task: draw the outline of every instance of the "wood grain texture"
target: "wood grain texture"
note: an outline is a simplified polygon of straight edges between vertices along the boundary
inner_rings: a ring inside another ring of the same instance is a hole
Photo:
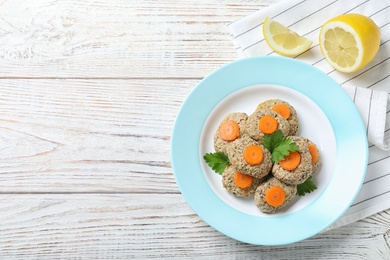
[[[179,2],[172,0],[121,0],[105,1],[5,0],[0,3],[0,259],[144,259],[148,258],[207,259],[390,259],[390,209],[355,223],[323,233],[302,242],[280,247],[264,247],[245,244],[229,238],[215,230],[196,215],[186,202],[176,185],[170,162],[170,138],[175,117],[187,95],[204,76],[223,64],[237,59],[237,55],[227,31],[226,24],[277,1],[273,0],[187,0]]]
[[[0,192],[7,192],[158,192],[178,192],[174,179],[170,163],[170,137],[175,117],[185,97],[199,80],[192,80],[82,80],[27,79],[17,80],[1,79],[0,84],[1,99],[0,106],[0,160],[2,172],[0,176]]]
[[[70,0],[64,1],[38,0],[34,1],[20,0],[16,1],[10,0],[0,2],[0,77],[90,77],[94,78],[107,77],[202,77],[224,63],[233,61],[237,56],[225,25],[277,0],[257,1],[230,1],[186,0],[178,4],[175,0],[155,1],[128,0],[100,1],[93,0],[83,1]]]
[[[44,195],[0,195],[0,234],[0,250],[3,258],[13,257],[13,259],[58,259],[81,258],[95,259],[118,258],[187,258],[264,259],[388,259],[389,248],[383,235],[388,231],[390,224],[389,217],[390,211],[386,211],[365,220],[321,234],[302,242],[281,247],[265,247],[246,244],[231,239],[216,231],[201,220],[189,207],[180,194],[151,194],[147,196],[140,194],[118,194],[106,195],[102,194],[64,195],[59,194],[48,197]]]

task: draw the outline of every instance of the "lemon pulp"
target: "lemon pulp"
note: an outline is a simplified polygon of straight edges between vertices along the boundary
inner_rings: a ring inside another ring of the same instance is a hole
[[[330,20],[322,26],[319,37],[319,44],[322,52],[327,61],[338,71],[347,72],[353,72],[359,70],[370,62],[374,57],[378,51],[380,42],[380,31],[377,25],[368,17],[358,14],[346,14],[334,18]]]
[[[309,49],[312,43],[310,40],[297,34],[295,31],[293,31],[280,23],[275,21],[268,17],[267,17],[263,24],[263,32],[265,40],[271,48],[271,49],[280,54],[286,56],[295,56],[300,54]]]

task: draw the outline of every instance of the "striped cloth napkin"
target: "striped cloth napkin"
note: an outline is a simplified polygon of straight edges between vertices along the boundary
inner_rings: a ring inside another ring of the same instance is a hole
[[[240,57],[278,55],[268,46],[263,37],[262,28],[263,21],[267,16],[285,25],[298,33],[312,40],[313,44],[309,50],[295,58],[311,65],[326,73],[343,87],[353,100],[361,115],[366,127],[369,143],[369,158],[366,177],[360,192],[351,206],[340,219],[329,228],[330,229],[351,223],[386,209],[390,208],[390,110],[388,110],[390,86],[390,0],[357,0],[353,1],[333,0],[284,0],[275,4],[228,24],[228,28],[237,51]],[[318,44],[318,37],[321,26],[329,19],[345,13],[359,13],[371,17],[381,30],[381,42],[379,51],[375,58],[366,67],[355,73],[349,74],[341,73],[333,69],[323,57]]]

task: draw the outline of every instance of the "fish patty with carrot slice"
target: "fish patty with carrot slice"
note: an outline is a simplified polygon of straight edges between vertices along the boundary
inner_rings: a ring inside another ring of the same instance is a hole
[[[255,204],[262,212],[267,213],[274,213],[275,211],[285,207],[296,195],[297,191],[297,185],[290,185],[283,182],[274,177],[270,177],[261,182],[255,191],[254,196],[254,200]]]
[[[240,113],[231,113],[226,116],[220,123],[218,128],[214,135],[214,148],[216,152],[225,152],[226,145],[230,142],[235,140],[240,136],[246,133],[246,122],[248,115],[244,113]]]
[[[257,106],[256,110],[265,109],[273,110],[275,112],[279,114],[283,117],[289,122],[290,126],[290,131],[287,135],[297,135],[299,128],[299,123],[297,113],[295,109],[291,104],[286,101],[279,99],[270,99],[261,103]]]
[[[260,142],[262,142],[265,135],[271,134],[277,131],[277,130],[281,130],[286,137],[290,131],[290,125],[287,120],[277,113],[271,110],[267,109],[261,109],[256,111],[248,117],[246,130],[250,137]]]
[[[274,177],[287,184],[294,185],[300,184],[304,182],[311,176],[313,172],[312,157],[309,151],[308,145],[309,141],[307,138],[298,136],[289,136],[292,140],[299,147],[298,151],[292,152],[288,155],[282,160],[274,164],[272,168],[272,173]]]
[[[235,140],[226,145],[226,154],[228,157],[231,164],[239,171],[245,174],[250,175],[256,178],[261,178],[267,175],[270,171],[272,167],[272,156],[268,149],[267,149],[259,142],[253,139],[249,135],[245,134]]]
[[[222,179],[223,187],[231,194],[237,197],[246,197],[252,195],[258,186],[262,178],[256,178],[252,176],[244,174],[236,170],[235,166],[228,165],[225,169],[222,175]]]

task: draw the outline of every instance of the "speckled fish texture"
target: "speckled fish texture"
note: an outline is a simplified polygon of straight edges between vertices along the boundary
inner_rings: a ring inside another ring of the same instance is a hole
[[[261,144],[257,141],[252,139],[249,135],[245,134],[238,138],[234,141],[230,142],[226,147],[226,153],[229,159],[231,164],[239,171],[245,174],[247,174],[257,178],[261,178],[267,175],[270,171],[272,167],[272,156],[268,149],[267,149]],[[245,148],[251,145],[256,145],[260,147],[263,151],[263,159],[260,164],[252,165],[248,164],[243,156]]]
[[[283,100],[277,99],[271,99],[263,102],[258,105],[256,110],[267,109],[271,110],[276,106],[274,105],[281,104],[286,105],[290,110],[290,115],[287,119],[287,120],[290,125],[290,132],[287,134],[292,136],[297,135],[297,134],[299,130],[299,122],[296,110],[295,109],[291,104]]]
[[[262,212],[267,213],[274,213],[275,211],[284,207],[296,196],[297,190],[297,186],[295,185],[289,185],[282,182],[274,177],[270,177],[260,184],[256,190],[254,194],[254,200],[255,204]],[[275,207],[268,204],[266,200],[266,195],[267,191],[273,186],[278,186],[284,190],[286,196],[284,202],[279,206]]]
[[[217,130],[214,135],[214,148],[216,152],[227,152],[225,151],[226,145],[231,141],[226,141],[222,139],[219,135],[219,128],[223,122],[230,120],[234,121],[238,124],[240,131],[240,136],[246,133],[246,123],[248,116],[246,113],[230,113],[221,121]]]
[[[222,179],[223,187],[231,194],[237,197],[246,197],[254,194],[255,191],[259,184],[262,179],[253,177],[251,186],[247,188],[241,188],[237,186],[234,182],[234,176],[237,171],[235,167],[230,165],[226,167],[222,175]]]
[[[263,139],[265,134],[260,130],[259,125],[259,120],[264,116],[270,116],[274,118],[275,118],[278,123],[278,130],[280,129],[285,136],[287,136],[290,132],[290,125],[287,120],[275,112],[271,110],[267,109],[261,109],[256,111],[248,117],[247,122],[247,132],[251,138],[252,138],[261,142],[262,142]]]
[[[294,136],[289,136],[292,140],[294,142],[298,145],[299,149],[298,152],[301,156],[301,160],[297,168],[293,170],[289,171],[282,168],[279,163],[275,163],[272,168],[272,172],[273,176],[287,184],[294,185],[300,184],[304,182],[312,175],[313,171],[313,167],[311,162],[312,158],[308,146],[308,139],[304,137]]]

